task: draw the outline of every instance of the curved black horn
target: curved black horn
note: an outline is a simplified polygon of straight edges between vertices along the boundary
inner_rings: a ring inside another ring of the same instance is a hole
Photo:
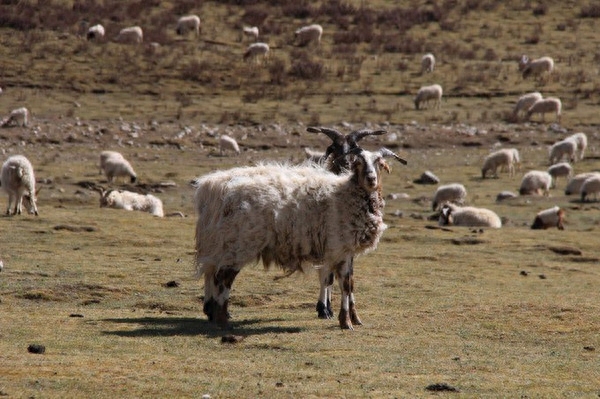
[[[320,128],[311,127],[307,127],[307,131],[313,133],[323,133],[327,135],[334,143],[339,144],[341,145],[345,140],[345,138],[343,134],[336,130],[322,127]]]
[[[392,151],[384,147],[380,149],[379,152],[383,157],[393,157],[401,163],[405,165],[407,165],[407,161],[404,159],[400,157]]]
[[[356,143],[361,140],[365,137],[373,135],[380,135],[385,134],[388,132],[384,130],[377,130],[363,129],[361,130],[357,130],[352,132],[346,136],[346,139],[349,145],[353,147],[357,145]]]

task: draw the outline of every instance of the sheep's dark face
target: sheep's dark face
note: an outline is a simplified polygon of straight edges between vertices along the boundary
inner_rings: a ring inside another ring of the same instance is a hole
[[[447,205],[443,205],[443,206],[440,212],[439,223],[440,227],[441,226],[447,225],[451,223],[452,208],[451,207]]]

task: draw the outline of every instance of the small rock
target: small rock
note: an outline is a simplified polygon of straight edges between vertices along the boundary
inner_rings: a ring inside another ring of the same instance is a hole
[[[30,344],[28,347],[28,352],[37,354],[41,354],[45,353],[45,347],[44,345],[36,344]]]
[[[425,171],[418,179],[414,180],[414,183],[419,184],[423,184],[434,185],[439,183],[440,179],[430,171]]]
[[[541,279],[546,279],[547,278],[544,274],[540,274],[538,277]]]
[[[528,276],[529,273],[526,271],[522,270],[520,273],[521,276]]]
[[[519,196],[515,193],[510,191],[503,191],[496,195],[496,202],[500,202],[509,199],[516,198]]]

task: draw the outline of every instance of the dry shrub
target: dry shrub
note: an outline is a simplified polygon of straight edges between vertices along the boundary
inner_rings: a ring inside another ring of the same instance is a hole
[[[270,14],[268,10],[263,7],[255,6],[257,7],[252,7],[247,9],[242,17],[242,21],[246,24],[253,26],[262,26],[267,18]]]
[[[307,1],[295,1],[282,7],[282,12],[283,16],[300,19],[305,19],[319,16],[318,13]]]
[[[174,2],[173,3],[173,7],[171,13],[179,16],[191,13],[193,10],[195,11],[202,7],[203,1],[201,0],[179,0]],[[147,0],[142,0],[143,3]],[[155,0],[159,3],[161,1]]]
[[[396,34],[382,34],[376,38],[376,43],[380,44],[383,51],[391,53],[417,54],[424,51],[426,44],[425,39],[412,37],[412,36]]]
[[[207,72],[212,70],[212,63],[208,61],[204,61],[192,60],[186,65],[182,69],[181,74],[181,78],[185,80],[195,81],[201,83],[211,83],[212,79],[212,76],[207,76]]]
[[[533,9],[532,12],[534,16],[542,16],[547,14],[548,8],[547,4],[541,3],[540,3],[533,7]]]
[[[600,18],[600,4],[596,2],[595,3],[586,5],[582,7],[580,12],[579,15],[580,18]]]
[[[333,38],[334,44],[357,44],[363,42],[368,43],[372,41],[374,35],[373,30],[371,26],[358,26],[349,31],[340,31],[334,32]]]
[[[296,51],[292,55],[293,61],[289,73],[290,76],[301,79],[310,80],[319,80],[324,77],[325,73],[324,63],[320,61],[312,60],[306,52]],[[293,55],[297,53],[297,56]]]
[[[286,85],[287,81],[286,80],[286,69],[284,60],[277,58],[273,57],[270,61],[268,69],[270,78],[270,82],[275,85]]]

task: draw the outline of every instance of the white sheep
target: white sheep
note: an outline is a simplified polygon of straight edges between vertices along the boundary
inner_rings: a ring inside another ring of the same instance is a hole
[[[563,209],[558,206],[554,206],[554,207],[541,211],[537,213],[531,226],[531,229],[547,229],[552,227],[556,227],[560,230],[564,230],[564,217],[565,213]]]
[[[522,178],[520,187],[519,192],[520,195],[542,195],[547,196],[549,195],[549,191],[552,185],[552,177],[549,173],[545,171],[534,170],[526,173]]]
[[[135,183],[137,179],[137,175],[129,162],[125,159],[121,153],[114,151],[102,151],[100,155],[100,173],[104,173],[106,175],[108,182],[112,182],[115,177],[129,177],[131,183]]]
[[[565,155],[570,162],[574,162],[575,160],[577,148],[577,142],[573,139],[565,139],[555,143],[550,147],[549,152],[549,161],[551,165],[561,161],[565,157]]]
[[[523,78],[526,78],[531,75],[536,78],[540,78],[545,74],[550,75],[554,68],[554,62],[552,58],[545,56],[534,60],[530,60],[528,56],[523,55],[519,62],[519,69],[522,73]]]
[[[2,188],[9,196],[8,205],[6,215],[20,215],[22,211],[23,200],[30,214],[38,215],[35,182],[34,170],[30,161],[24,155],[12,155],[4,163],[0,172],[0,184]],[[12,205],[14,201],[14,209]]]
[[[18,126],[27,127],[29,122],[29,110],[25,107],[19,107],[21,108],[14,109],[10,112],[9,117],[5,119],[2,123],[2,127],[14,126]]]
[[[527,111],[527,119],[529,120],[533,114],[541,114],[543,122],[545,119],[545,113],[552,113],[556,115],[556,120],[559,124],[561,120],[561,114],[562,104],[560,98],[551,97],[535,101]]]
[[[600,175],[600,173],[596,172],[587,172],[585,173],[577,174],[569,180],[565,189],[565,195],[580,194],[582,185],[585,180],[590,177],[596,175]]]
[[[100,41],[104,39],[105,33],[105,28],[100,23],[89,28],[86,36],[87,40],[94,41]]]
[[[176,31],[176,35],[184,35],[191,31],[198,37],[200,34],[201,26],[201,22],[200,18],[196,15],[187,15],[179,18],[177,22]]]
[[[455,183],[444,185],[438,187],[433,197],[432,204],[432,210],[435,211],[442,205],[449,202],[461,205],[463,205],[466,199],[467,193],[466,189],[463,184]]]
[[[251,27],[243,27],[243,31],[242,31],[244,36],[254,41],[257,41],[259,37],[259,28],[255,26]]]
[[[204,275],[204,312],[210,320],[223,327],[228,327],[228,309],[229,294],[235,278],[244,265],[261,260],[266,267],[273,263],[292,273],[299,270],[306,264],[319,264],[328,272],[334,272],[339,280],[341,292],[341,307],[338,318],[341,329],[352,329],[352,319],[356,312],[351,275],[353,257],[375,249],[386,226],[383,220],[384,203],[381,193],[381,169],[389,169],[383,157],[396,155],[387,149],[371,152],[358,148],[353,150],[352,173],[336,175],[316,165],[300,166],[269,164],[214,172],[197,179],[194,203],[197,212],[195,261],[199,275]]]
[[[119,33],[115,40],[120,43],[135,44],[139,44],[143,42],[143,31],[141,27],[137,26],[123,28]]]
[[[256,42],[258,43],[253,43],[248,46],[243,56],[244,60],[252,59],[256,63],[260,63],[260,58],[265,59],[267,58],[270,50],[269,45],[261,42]]]
[[[537,92],[532,92],[523,95],[518,99],[513,110],[513,118],[518,119],[520,115],[525,114],[534,103],[539,100],[543,99],[542,93]]]
[[[433,71],[435,66],[435,58],[433,54],[429,53],[426,54],[421,57],[421,74],[434,72]]]
[[[520,158],[517,149],[512,148],[508,149],[502,149],[489,154],[484,160],[481,172],[484,180],[488,171],[492,172],[494,177],[498,177],[497,171],[499,167],[508,169],[509,176],[514,176],[515,166],[515,162],[520,162]]]
[[[164,216],[162,200],[150,194],[143,194],[122,190],[100,190],[100,207],[106,207],[116,209],[122,209],[130,211],[140,211],[147,212],[155,216],[160,217]]]
[[[569,163],[565,162],[561,162],[553,165],[548,168],[547,172],[551,175],[553,179],[553,183],[552,187],[556,186],[557,179],[560,177],[565,177],[566,179],[570,179],[572,175],[573,171],[572,167]]]
[[[220,155],[222,156],[224,155],[226,151],[232,151],[236,153],[236,155],[240,155],[240,149],[238,144],[236,140],[232,137],[226,135],[222,135],[219,139],[219,143]]]
[[[566,138],[566,140],[573,140],[576,142],[578,154],[577,160],[583,160],[588,143],[587,136],[586,134],[582,132],[578,132],[571,135]]]
[[[305,26],[300,28],[295,31],[294,36],[295,43],[300,46],[305,46],[311,43],[320,44],[321,39],[323,31],[322,25],[317,24],[311,24],[313,25]]]
[[[429,106],[430,101],[433,101],[436,108],[439,109],[441,105],[441,100],[443,93],[442,87],[438,84],[434,84],[429,86],[424,86],[419,89],[416,96],[414,100],[415,108],[417,110],[419,110],[421,104],[425,103]]]
[[[600,174],[596,173],[585,179],[580,188],[581,202],[585,202],[589,196],[593,195],[595,200],[598,200],[598,193],[600,193]]]
[[[450,225],[459,226],[480,227],[501,228],[502,224],[501,220],[497,214],[489,209],[472,207],[460,207],[453,204],[444,204],[442,207],[439,219],[439,226]]]

